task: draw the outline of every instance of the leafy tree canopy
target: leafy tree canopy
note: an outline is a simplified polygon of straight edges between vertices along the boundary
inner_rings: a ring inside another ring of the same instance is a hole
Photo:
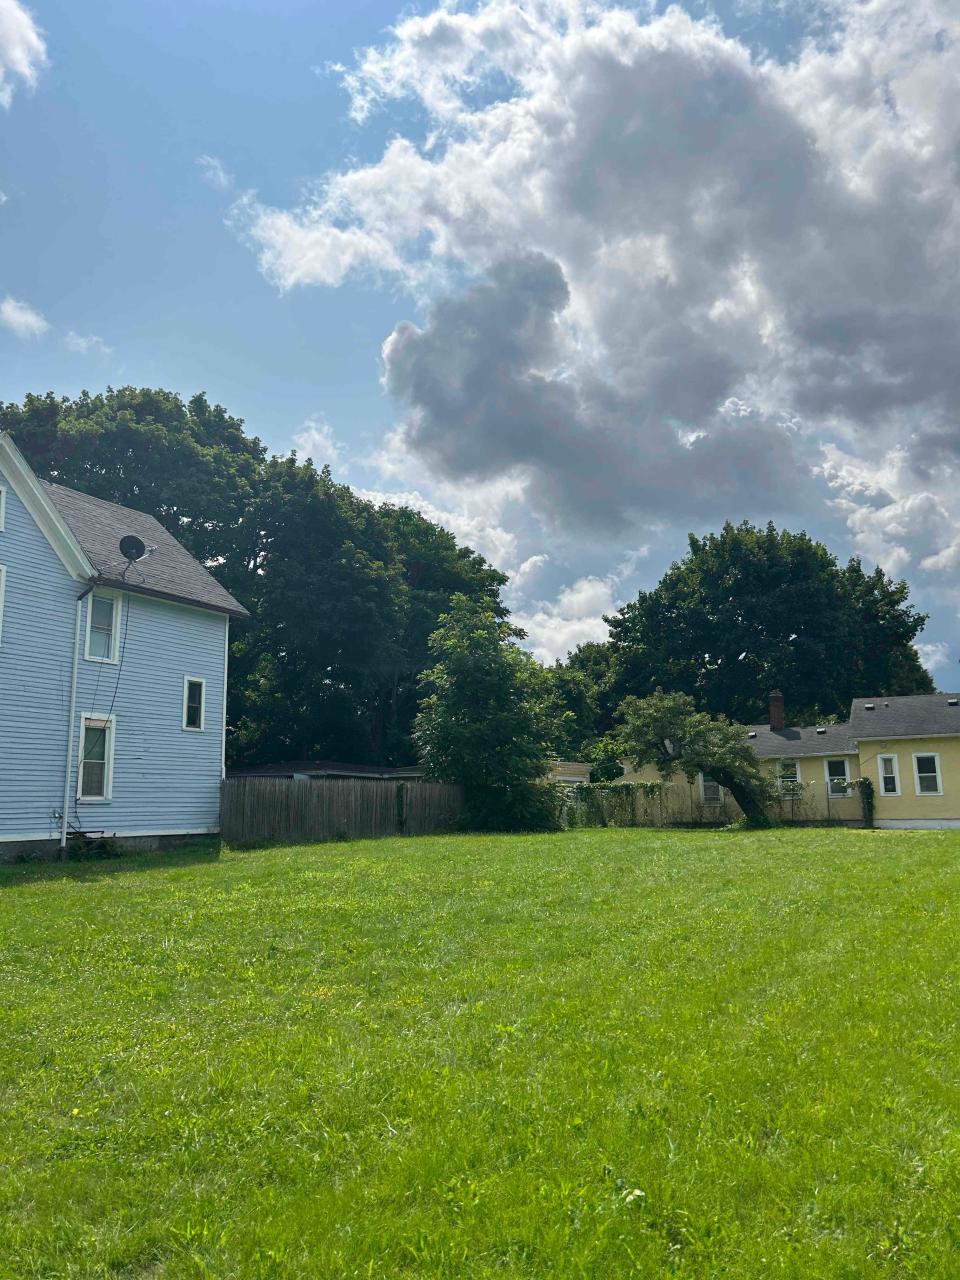
[[[178,394],[160,389],[125,387],[74,399],[29,395],[22,404],[0,405],[0,429],[9,430],[39,476],[154,515],[252,611],[252,622],[234,631],[229,702],[229,753],[234,764],[324,755],[359,762],[408,763],[415,757],[411,736],[420,673],[431,661],[426,642],[457,591],[483,601],[499,618],[506,614],[498,593],[507,579],[452,535],[410,509],[371,504],[296,457],[268,459],[262,442],[245,434],[242,421],[199,394],[184,402]]]
[[[542,667],[515,642],[523,635],[483,602],[458,593],[428,643],[435,663],[421,677],[422,700],[413,731],[421,761],[431,777],[464,785],[468,824],[482,827],[541,825],[548,805],[549,790],[538,783],[548,770],[548,729],[544,712]]]
[[[912,644],[927,619],[909,605],[907,583],[891,581],[881,570],[866,574],[857,558],[841,568],[826,547],[805,534],[742,523],[701,538],[690,535],[688,556],[670,568],[658,585],[609,618],[611,665],[601,696],[601,712],[609,715],[626,695],[642,696],[660,687],[689,694],[701,709],[753,723],[762,715],[768,690],[779,686],[785,693],[792,722],[811,721],[822,715],[845,715],[854,696],[932,692],[933,685]]]
[[[211,406],[202,393],[185,402],[174,392],[129,386],[95,395],[83,392],[75,399],[28,395],[22,404],[0,404],[0,430],[9,430],[38,476],[153,515],[203,563],[229,558],[237,543],[244,515],[255,492],[266,450],[259,440],[244,433],[242,420],[229,415],[220,405]]]
[[[665,780],[680,772],[691,782],[701,771],[729,790],[750,823],[766,825],[767,806],[772,797],[772,784],[762,772],[759,759],[748,743],[744,726],[698,711],[691,696],[681,693],[657,692],[642,699],[634,696],[625,699],[616,713],[621,725],[614,736],[618,749],[637,768],[654,765]]]

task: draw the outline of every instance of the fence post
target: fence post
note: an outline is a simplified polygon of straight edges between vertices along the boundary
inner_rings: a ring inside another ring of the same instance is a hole
[[[405,811],[406,791],[406,784],[402,781],[397,782],[396,803],[396,817],[398,834],[403,835],[406,829],[406,815]]]

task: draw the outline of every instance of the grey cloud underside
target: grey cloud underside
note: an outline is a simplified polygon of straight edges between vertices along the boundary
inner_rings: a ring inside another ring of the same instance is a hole
[[[634,518],[693,512],[714,518],[741,509],[795,510],[803,491],[804,467],[793,458],[790,436],[772,425],[748,422],[684,444],[679,429],[651,412],[649,398],[628,396],[595,376],[550,372],[562,363],[564,343],[560,322],[570,296],[560,266],[542,255],[529,254],[497,263],[483,280],[461,295],[439,301],[423,330],[411,324],[400,325],[385,346],[386,388],[410,409],[405,428],[407,445],[449,477],[487,479],[519,468],[529,476],[531,501],[557,523],[617,527]],[[707,360],[711,397],[717,394]]]
[[[452,481],[523,473],[532,510],[555,525],[616,527],[645,516],[700,527],[725,516],[835,518],[838,497],[854,544],[919,568],[960,543],[960,266],[960,7],[952,0],[833,0],[821,10],[826,37],[778,64],[674,7],[646,22],[636,11],[572,0],[479,0],[402,19],[383,48],[366,52],[346,78],[357,114],[412,99],[432,128],[428,146],[396,135],[376,163],[344,169],[294,211],[245,206],[264,271],[281,285],[340,284],[351,271],[390,272],[431,302],[419,323],[400,325],[385,344],[385,384],[397,400],[410,453]],[[446,272],[470,283],[439,297]]]

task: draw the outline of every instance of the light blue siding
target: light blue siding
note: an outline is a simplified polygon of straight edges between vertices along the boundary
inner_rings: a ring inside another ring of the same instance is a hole
[[[123,661],[113,665],[84,659],[87,600],[82,605],[81,643],[68,810],[69,829],[124,835],[150,835],[218,830],[223,741],[225,617],[221,614],[124,592],[118,624]],[[7,571],[0,658],[0,841],[57,838],[62,810],[76,603],[85,586],[71,577],[9,485],[4,532],[0,532],[0,563]],[[76,799],[83,714],[115,717],[112,794],[107,802]],[[184,676],[205,681],[204,729],[200,732],[182,729]]]
[[[76,597],[83,587],[71,577],[0,471],[0,485],[7,487],[4,531],[0,532],[0,562],[7,570],[0,642],[0,839],[45,839],[59,835],[58,815],[62,803]]]

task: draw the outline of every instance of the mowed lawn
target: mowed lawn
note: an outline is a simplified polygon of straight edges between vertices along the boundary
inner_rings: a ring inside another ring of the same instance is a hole
[[[960,832],[775,831],[764,833],[603,830],[544,836],[402,840],[0,870],[0,1276],[5,1277],[699,1277],[951,1277],[960,1275]]]

